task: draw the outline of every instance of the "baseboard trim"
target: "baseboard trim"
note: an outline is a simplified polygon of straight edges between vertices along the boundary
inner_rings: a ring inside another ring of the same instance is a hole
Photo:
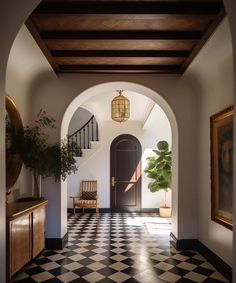
[[[202,243],[199,240],[198,242],[198,249],[199,253],[203,255],[210,263],[226,277],[229,281],[230,282],[232,282],[232,268],[217,255],[206,246]]]
[[[99,208],[99,212],[102,213],[110,213],[111,211],[111,209],[109,208]],[[84,212],[88,213],[86,212],[92,213],[96,213],[96,209],[90,208],[92,209],[86,209],[85,207]],[[67,211],[68,213],[72,213],[73,215],[74,211],[73,208],[68,208]],[[82,209],[80,208],[76,208],[76,213],[82,213]]]
[[[178,250],[196,250],[203,256],[220,272],[230,281],[228,282],[232,282],[232,268],[217,255],[197,239],[177,239],[173,233],[170,233],[170,241],[173,246]]]
[[[155,213],[159,214],[159,208],[143,208],[138,212],[151,213]],[[102,213],[111,213],[112,211],[112,209],[110,208],[99,208],[99,212]],[[96,213],[96,209],[84,209],[84,212]],[[76,213],[82,213],[82,209],[80,208],[76,208]],[[73,213],[73,208],[69,208],[67,209],[68,213]]]
[[[198,240],[196,239],[177,239],[173,233],[170,233],[170,241],[173,246],[178,250],[183,250],[181,251],[188,250],[197,250],[198,248]]]
[[[63,238],[46,238],[45,243],[45,248],[49,250],[62,250],[64,248],[68,241],[68,233],[66,233]]]
[[[141,208],[141,212],[148,213],[157,213],[159,216],[159,208]]]

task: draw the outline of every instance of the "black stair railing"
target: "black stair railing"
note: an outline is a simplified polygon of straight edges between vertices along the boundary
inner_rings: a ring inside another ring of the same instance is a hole
[[[98,141],[98,125],[94,115],[83,125],[83,126],[72,134],[70,135],[68,135],[68,143],[71,144],[75,144],[77,145],[79,149],[78,156],[82,156],[82,149],[89,149],[90,147],[90,142],[93,141]]]

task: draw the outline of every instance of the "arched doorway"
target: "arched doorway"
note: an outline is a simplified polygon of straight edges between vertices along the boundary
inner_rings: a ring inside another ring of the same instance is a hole
[[[172,161],[172,192],[171,196],[172,208],[172,233],[178,237],[181,234],[178,228],[179,226],[178,212],[179,206],[178,201],[179,203],[179,185],[183,191],[184,185],[181,185],[182,181],[179,182],[179,131],[177,123],[177,119],[175,116],[174,110],[165,98],[165,95],[161,96],[158,92],[148,87],[138,83],[123,81],[109,81],[111,82],[100,83],[86,89],[75,96],[66,109],[63,116],[61,126],[61,138],[65,138],[67,134],[70,121],[76,109],[84,104],[89,100],[96,100],[96,98],[102,97],[107,94],[111,94],[116,89],[124,89],[128,92],[132,92],[132,96],[142,95],[150,99],[162,109],[167,119],[171,129]],[[67,193],[68,189],[67,182],[63,182],[61,185],[61,191],[63,195],[62,201],[64,207],[68,195]],[[107,167],[101,167],[101,163],[96,169],[97,170],[103,168],[102,172],[97,175],[102,177],[108,169],[109,171],[110,166],[107,161]],[[132,127],[126,130],[128,131],[120,132],[112,138],[111,142],[118,135],[126,133],[130,133],[136,136],[132,131]],[[109,182],[110,175],[107,178],[107,183],[102,183],[103,191],[110,188]],[[144,208],[149,208],[149,200],[154,198],[149,196],[149,198],[145,198],[145,204]],[[105,194],[106,202],[110,200],[110,189],[109,193]],[[66,210],[63,216],[66,222],[67,217]],[[154,148],[155,144],[147,146],[150,148]],[[113,133],[114,127],[108,131]],[[187,231],[182,229],[182,235]],[[194,225],[189,221],[188,226]],[[145,195],[148,190],[147,188],[145,191]],[[144,159],[149,156],[145,155]],[[181,208],[184,208],[181,203]],[[146,180],[144,177],[142,181]],[[110,206],[103,206],[108,208]],[[150,191],[149,194],[153,194]],[[143,203],[144,197],[142,201]]]
[[[110,152],[110,205],[112,211],[140,211],[141,207],[141,145],[138,139],[133,136],[128,134],[124,134],[119,136],[114,139],[111,145]]]

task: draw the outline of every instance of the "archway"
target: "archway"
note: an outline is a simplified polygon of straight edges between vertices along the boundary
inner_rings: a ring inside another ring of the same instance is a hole
[[[90,99],[96,96],[102,95],[105,93],[112,93],[116,89],[121,88],[132,92],[137,94],[141,94],[153,100],[156,104],[160,106],[165,113],[168,119],[171,126],[172,138],[173,165],[172,170],[172,189],[173,187],[172,196],[172,233],[178,237],[178,128],[176,119],[174,114],[171,108],[164,98],[155,91],[143,85],[129,82],[119,81],[117,82],[110,82],[99,84],[89,88],[78,95],[77,95],[69,105],[66,110],[63,117],[61,127],[61,138],[65,138],[67,134],[70,121],[73,115],[77,108],[81,105],[88,99]],[[63,195],[63,200],[66,200],[67,190],[67,182],[61,183]],[[65,211],[65,213],[63,217],[65,220],[67,216]]]

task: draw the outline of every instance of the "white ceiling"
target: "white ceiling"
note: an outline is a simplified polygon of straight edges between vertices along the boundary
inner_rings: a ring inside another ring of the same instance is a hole
[[[129,99],[130,103],[130,120],[136,120],[140,121],[144,124],[148,117],[155,103],[147,97],[141,94],[130,91],[123,91],[123,95]],[[93,96],[92,98],[87,100],[84,104],[80,106],[85,108],[91,112],[96,114],[100,121],[111,120],[111,102],[115,96],[119,95],[114,89],[114,92],[104,93],[97,95]]]

